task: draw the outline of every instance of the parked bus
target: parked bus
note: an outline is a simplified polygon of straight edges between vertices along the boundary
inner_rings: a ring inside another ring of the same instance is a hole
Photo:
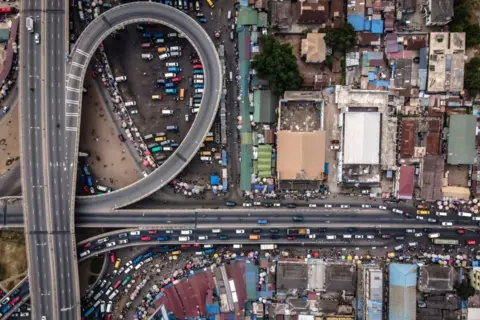
[[[447,239],[436,238],[432,239],[432,241],[434,244],[445,245],[457,245],[459,244],[459,240],[455,239]]]
[[[121,286],[126,286],[131,279],[131,278],[130,276],[126,276],[128,277],[124,278],[121,284]]]
[[[185,97],[185,90],[186,89],[182,88],[180,90],[180,100],[183,101]]]
[[[162,146],[158,146],[156,147],[155,147],[151,149],[152,153],[154,153],[162,151]]]

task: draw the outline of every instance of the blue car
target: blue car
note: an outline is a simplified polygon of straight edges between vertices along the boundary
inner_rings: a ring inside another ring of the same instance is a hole
[[[264,219],[260,219],[256,222],[259,224],[268,224],[268,220]]]
[[[82,174],[81,177],[81,183],[83,186],[86,182],[86,178],[85,175]]]
[[[170,94],[175,94],[177,93],[177,89],[166,89],[166,93],[167,95]]]
[[[213,254],[214,253],[214,249],[207,249],[206,251],[205,249],[203,253],[206,254]]]
[[[163,38],[163,34],[161,33],[156,33],[152,36],[155,38]]]
[[[168,70],[168,72],[180,72],[183,70],[179,67],[169,67]]]
[[[208,20],[204,17],[202,17],[198,20],[202,23],[206,23],[207,21]]]
[[[176,83],[166,83],[165,86],[165,88],[175,88],[176,87]]]
[[[87,182],[89,187],[93,187],[93,181],[91,177],[92,176],[88,176],[87,178]]]
[[[152,33],[144,33],[141,35],[145,38],[151,38],[152,37]]]
[[[196,89],[200,89],[204,88],[204,85],[202,84],[194,84],[194,88]]]
[[[203,74],[203,69],[195,69],[197,70],[193,70],[193,74]]]
[[[168,240],[168,236],[159,236],[158,238],[157,236],[157,241],[167,241]]]

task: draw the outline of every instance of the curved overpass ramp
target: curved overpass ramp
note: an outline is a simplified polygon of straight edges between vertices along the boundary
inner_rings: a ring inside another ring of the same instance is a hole
[[[151,174],[139,181],[127,187],[108,194],[78,198],[75,205],[85,211],[111,210],[126,206],[146,197],[160,189],[184,169],[199,149],[215,118],[220,99],[222,71],[219,58],[215,47],[209,36],[195,20],[178,10],[162,4],[147,2],[132,2],[109,10],[90,23],[78,39],[70,57],[70,69],[68,75],[66,100],[67,108],[81,110],[83,81],[90,59],[102,41],[119,26],[142,21],[149,21],[166,25],[184,34],[186,38],[190,41],[199,55],[204,68],[205,79],[204,94],[199,112],[190,130],[176,151],[157,169]],[[67,127],[79,127],[79,117],[67,117]],[[77,130],[75,147],[78,153],[79,130]],[[77,165],[75,161],[75,172]]]

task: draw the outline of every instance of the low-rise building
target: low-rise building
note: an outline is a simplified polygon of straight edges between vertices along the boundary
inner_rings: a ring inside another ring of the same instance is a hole
[[[454,0],[427,0],[425,7],[425,17],[427,26],[442,26],[448,24],[452,19],[454,15]]]
[[[417,272],[417,266],[413,264],[403,264],[391,263],[389,266],[389,320],[416,320],[416,294]]]

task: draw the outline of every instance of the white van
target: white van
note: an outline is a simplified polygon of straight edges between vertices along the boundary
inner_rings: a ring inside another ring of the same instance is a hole
[[[195,93],[203,93],[204,91],[204,89],[202,88],[197,88],[199,89],[195,89]]]
[[[429,232],[428,237],[432,239],[433,238],[438,238],[440,237],[440,233],[430,233]]]
[[[472,219],[474,221],[480,221],[480,216],[473,216]]]
[[[168,50],[173,51],[180,51],[183,49],[179,46],[173,46],[168,48],[170,49]]]
[[[149,53],[143,53],[142,55],[141,53],[141,58],[145,60],[152,60],[153,58],[153,54]]]
[[[174,111],[173,110],[165,109],[163,110],[162,111],[162,115],[174,115]]]
[[[181,230],[181,235],[189,235],[193,233],[192,230]]]
[[[169,72],[171,73],[166,73],[165,72],[164,77],[168,79],[169,78],[173,78],[177,76],[176,73],[173,73]]]
[[[192,77],[194,77],[194,79],[204,79],[204,75],[200,74],[196,74]]]
[[[436,216],[447,216],[448,215],[447,212],[436,212]]]
[[[87,250],[85,251],[81,253],[80,254],[81,259],[82,258],[90,254],[90,250]]]
[[[468,212],[458,212],[458,216],[461,217],[471,217],[473,216],[472,213]]]
[[[194,79],[193,83],[196,84],[203,84],[204,83],[203,79]]]
[[[191,113],[194,114],[198,113],[199,112],[199,108],[192,108]]]
[[[231,14],[232,16],[231,11],[232,10],[229,10],[227,15],[227,19],[230,20],[231,18]]]
[[[101,192],[108,193],[112,191],[112,188],[100,185],[98,185],[96,186],[97,190],[99,190]]]
[[[180,51],[174,51],[170,53],[170,57],[180,57],[182,56],[182,52]]]
[[[208,240],[208,236],[200,236],[199,235],[198,240]]]
[[[212,233],[221,233],[222,231],[222,229],[212,229]]]
[[[170,54],[168,53],[164,53],[159,55],[159,59],[163,61],[164,60],[168,59],[170,56]]]
[[[125,107],[137,106],[136,105],[136,101],[129,101],[125,102]]]
[[[181,236],[177,239],[179,239],[179,241],[189,241],[190,239],[190,237],[188,236]]]
[[[343,239],[351,239],[352,237],[352,235],[350,234],[344,234],[343,237]]]
[[[404,246],[402,243],[401,245],[395,246],[394,249],[396,251],[402,250],[404,247]]]
[[[328,240],[332,240],[336,239],[336,235],[327,235],[326,238]]]
[[[210,157],[203,156],[201,157],[200,158],[201,161],[209,162],[213,159]]]
[[[106,312],[107,313],[111,313],[113,304],[112,301],[109,301],[107,305]]]
[[[233,81],[233,74],[231,70],[229,73],[229,80],[232,81]]]
[[[115,81],[118,82],[126,81],[127,79],[127,77],[125,76],[119,76],[115,78]]]
[[[242,248],[242,244],[235,244],[234,243],[233,248],[237,249]]]

